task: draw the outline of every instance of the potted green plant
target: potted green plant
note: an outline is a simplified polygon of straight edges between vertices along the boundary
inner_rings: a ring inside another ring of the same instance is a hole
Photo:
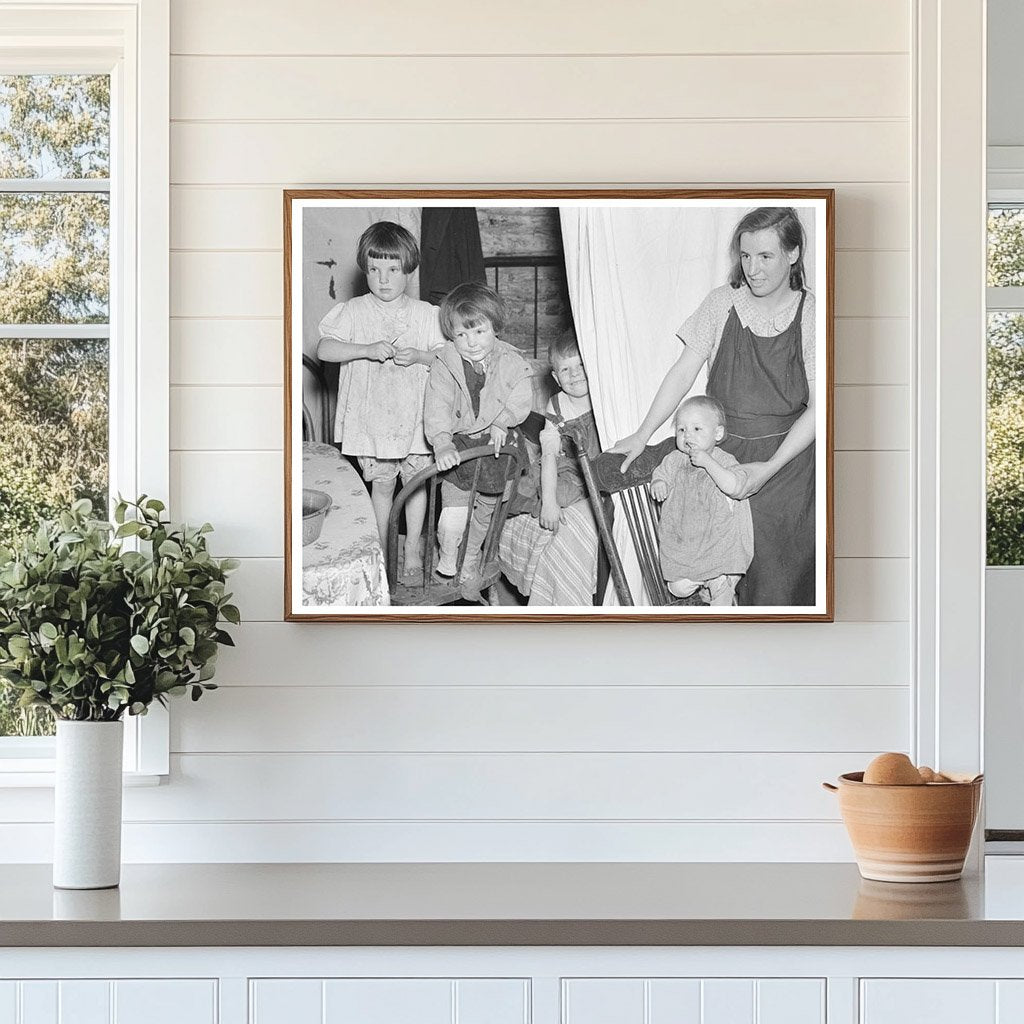
[[[208,523],[196,528],[167,522],[163,502],[144,496],[135,501],[118,501],[112,523],[94,519],[90,502],[80,500],[9,549],[0,548],[0,677],[21,692],[20,703],[26,707],[44,705],[56,717],[57,767],[55,802],[54,885],[63,888],[106,888],[119,883],[120,857],[123,715],[145,714],[154,700],[166,706],[168,696],[188,694],[196,701],[211,684],[219,645],[234,645],[222,622],[239,623],[239,613],[225,587],[227,574],[239,565],[235,560],[214,558],[207,549]]]

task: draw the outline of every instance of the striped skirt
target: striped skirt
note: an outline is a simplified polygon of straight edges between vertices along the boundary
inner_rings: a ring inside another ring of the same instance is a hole
[[[561,525],[557,532],[545,530],[533,516],[522,514],[509,519],[502,532],[499,548],[499,561],[502,572],[523,595],[529,597],[529,605],[554,607],[591,606],[597,583],[598,535],[596,524],[588,500],[580,500],[563,510]]]

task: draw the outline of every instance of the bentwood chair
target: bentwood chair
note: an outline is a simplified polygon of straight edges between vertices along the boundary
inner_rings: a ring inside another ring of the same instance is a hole
[[[474,468],[468,505],[470,510],[459,548],[455,575],[450,581],[435,575],[438,506],[441,476],[435,463],[418,473],[400,491],[395,498],[389,520],[385,557],[392,606],[434,606],[450,604],[465,597],[459,578],[465,561],[474,509],[485,459],[495,460],[493,445],[483,445],[461,451],[461,464],[473,464]],[[483,542],[479,570],[481,595],[490,589],[499,578],[498,550],[500,537],[516,494],[520,478],[528,471],[529,463],[523,444],[506,444],[500,451],[498,472],[500,492],[494,495],[495,505]],[[399,557],[399,535],[401,515],[408,500],[422,486],[427,487],[426,538],[423,572],[413,583],[404,582],[400,574]],[[481,603],[487,603],[485,597],[480,597]]]

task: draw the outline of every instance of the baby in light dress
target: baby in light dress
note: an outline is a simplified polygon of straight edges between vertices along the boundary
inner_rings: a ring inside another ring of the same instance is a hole
[[[680,599],[699,592],[712,606],[731,606],[735,601],[735,588],[753,558],[753,530],[749,501],[729,497],[745,482],[745,474],[734,457],[717,446],[725,435],[725,412],[718,401],[707,396],[694,396],[681,403],[675,417],[676,451],[669,453],[652,475],[651,496],[664,503],[658,532],[662,570],[669,592]]]

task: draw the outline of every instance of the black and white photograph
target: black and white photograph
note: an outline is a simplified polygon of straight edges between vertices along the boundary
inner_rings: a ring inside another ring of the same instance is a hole
[[[285,193],[286,455],[286,604],[288,619],[358,620],[810,620],[832,620],[832,190],[783,191],[435,192],[289,191]]]

